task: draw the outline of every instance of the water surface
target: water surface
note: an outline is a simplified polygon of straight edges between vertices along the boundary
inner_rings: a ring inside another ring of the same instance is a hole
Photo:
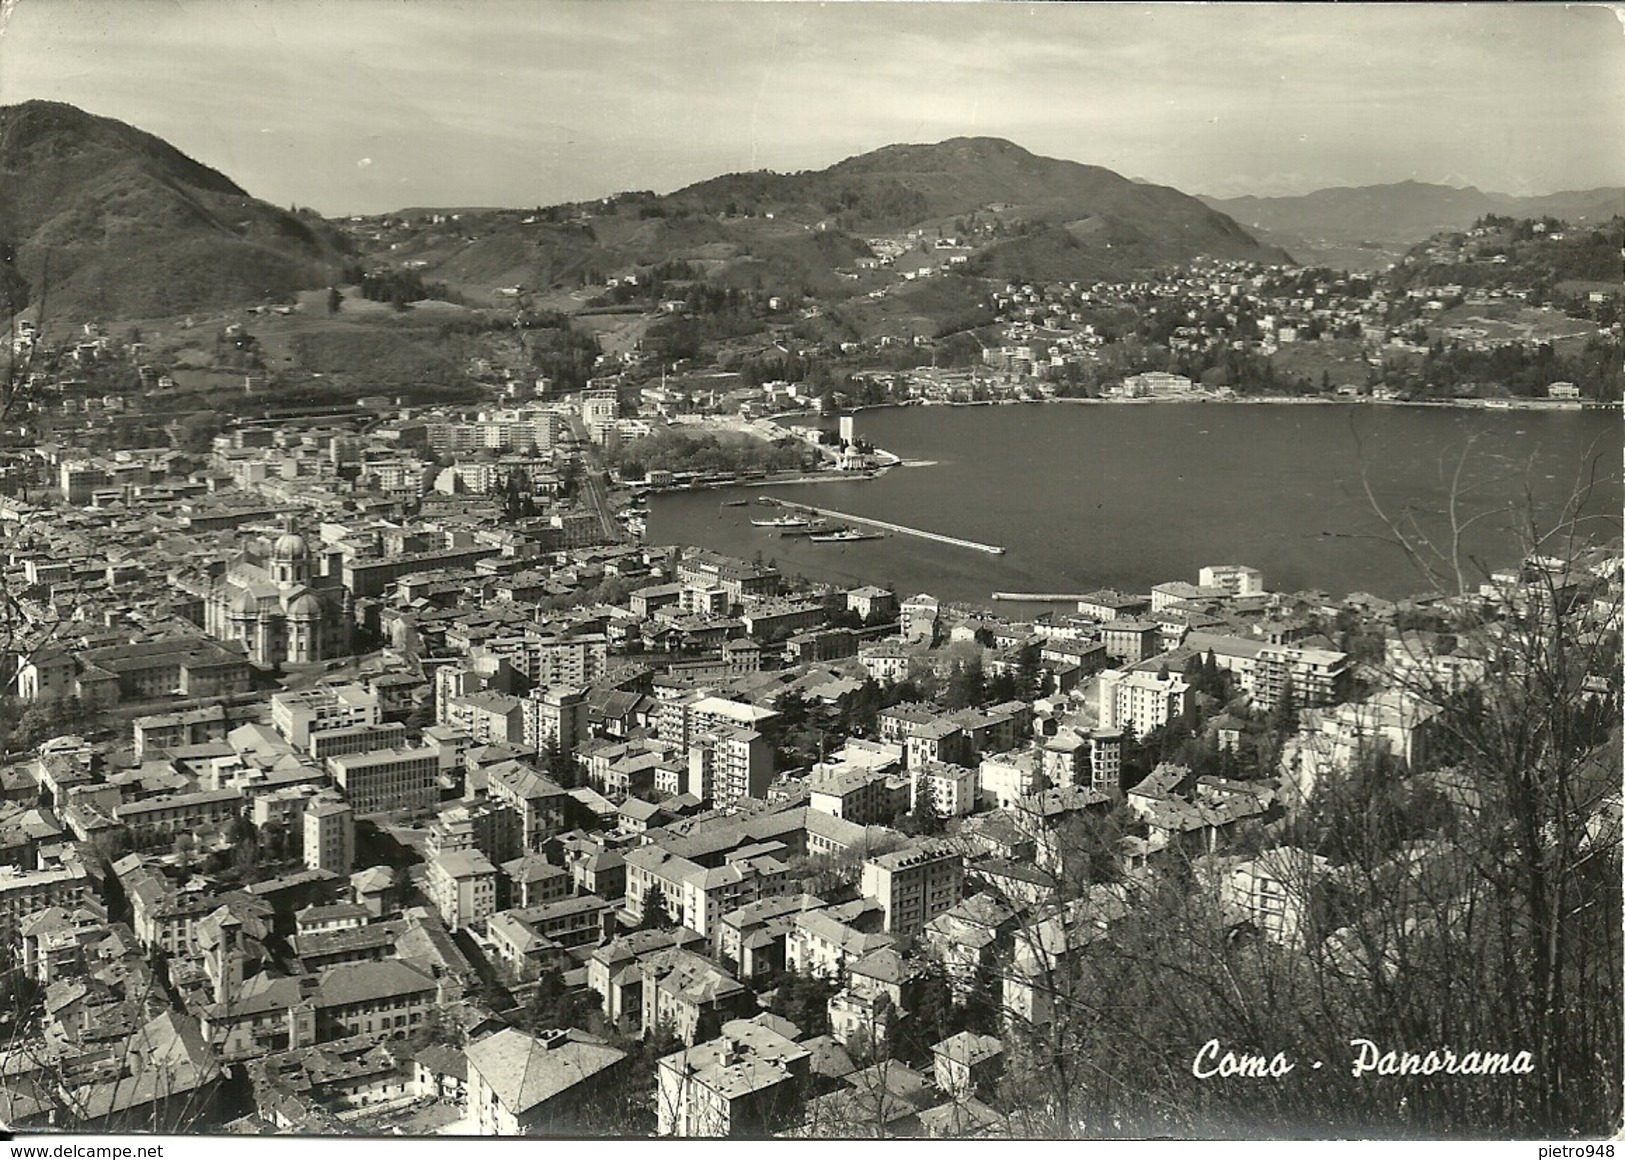
[[[1523,512],[1518,522],[1502,514],[1470,524],[1463,538],[1463,563],[1472,570],[1505,566],[1519,557],[1520,528],[1532,510],[1544,531],[1560,521],[1561,505],[1578,490],[1585,496],[1580,531],[1597,543],[1620,534],[1622,424],[1618,412],[1497,411],[1357,405],[1147,405],[1038,404],[967,408],[919,407],[870,410],[857,415],[857,434],[904,458],[934,461],[935,466],[895,469],[878,480],[768,487],[767,494],[1006,547],[1002,557],[900,536],[848,544],[814,544],[749,526],[769,509],[720,507],[720,501],[762,495],[763,489],[742,488],[656,496],[651,503],[649,543],[691,543],[746,558],[773,559],[786,573],[845,584],[892,583],[905,595],[924,590],[944,599],[984,604],[992,591],[1080,592],[1107,586],[1142,592],[1165,580],[1194,580],[1203,564],[1240,563],[1260,568],[1270,590],[1323,589],[1337,596],[1358,590],[1394,599],[1428,587],[1372,508],[1364,480],[1390,516],[1410,518],[1447,547],[1451,491],[1460,495],[1458,520],[1512,503]]]

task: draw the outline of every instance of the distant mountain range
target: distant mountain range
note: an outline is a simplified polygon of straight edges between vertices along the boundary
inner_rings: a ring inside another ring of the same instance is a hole
[[[543,212],[463,209],[461,222],[415,232],[371,257],[394,265],[409,260],[427,276],[476,291],[519,284],[537,292],[598,282],[617,271],[679,261],[716,283],[837,299],[853,292],[837,273],[871,252],[866,239],[917,232],[926,252],[939,239],[961,239],[968,272],[1002,280],[1061,280],[1120,276],[1209,257],[1267,261],[1316,260],[1337,247],[1393,254],[1439,230],[1464,228],[1486,213],[1598,221],[1625,210],[1625,189],[1603,189],[1521,198],[1417,182],[1322,191],[1299,197],[1202,199],[1095,166],[1038,156],[1006,140],[980,137],[881,148],[816,171],[729,173],[665,195],[635,194]],[[142,318],[278,300],[334,280],[342,264],[366,259],[334,224],[257,200],[228,178],[142,130],[59,103],[31,102],[0,109],[0,313],[49,294],[54,310],[82,318]]]
[[[1326,189],[1294,197],[1200,198],[1205,204],[1228,215],[1263,238],[1296,250],[1325,245],[1358,245],[1365,243],[1401,249],[1439,232],[1467,228],[1487,213],[1520,218],[1550,216],[1572,222],[1600,222],[1625,213],[1625,188],[1603,188],[1526,197],[1484,192],[1472,187],[1462,188],[1410,181],[1393,184]]]
[[[37,101],[0,108],[0,283],[0,313],[9,313],[45,296],[52,314],[87,318],[154,317],[284,298],[296,290],[321,285],[330,279],[347,246],[341,234],[319,218],[291,213],[254,198],[224,175],[189,158],[159,138],[112,119],[93,115],[66,104]]]

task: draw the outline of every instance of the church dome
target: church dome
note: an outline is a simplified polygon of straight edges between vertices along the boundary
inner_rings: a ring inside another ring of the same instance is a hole
[[[305,539],[300,535],[289,530],[277,538],[272,547],[272,558],[278,560],[304,560],[308,555],[308,549]]]
[[[323,608],[320,600],[311,593],[307,591],[302,593],[288,604],[288,617],[306,619],[319,619],[323,614]]]

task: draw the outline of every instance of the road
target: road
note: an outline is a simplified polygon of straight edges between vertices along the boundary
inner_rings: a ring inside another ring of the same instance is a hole
[[[592,442],[584,424],[578,416],[570,416],[570,425],[585,465],[580,480],[583,499],[594,508],[600,520],[602,531],[608,542],[614,543],[622,540],[621,529],[615,520],[608,496],[608,474],[597,445]]]

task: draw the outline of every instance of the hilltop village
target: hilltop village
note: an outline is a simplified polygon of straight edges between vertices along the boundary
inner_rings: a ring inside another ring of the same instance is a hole
[[[1203,927],[1293,956],[1318,947],[1356,956],[1347,932],[1393,899],[1312,834],[1328,817],[1324,789],[1358,767],[1403,790],[1408,828],[1379,853],[1382,872],[1453,864],[1449,818],[1474,815],[1496,791],[1466,775],[1441,721],[1461,694],[1506,671],[1514,626],[1556,616],[1586,640],[1618,639],[1621,580],[1617,552],[1527,560],[1463,596],[1393,603],[1369,596],[1274,592],[1254,568],[1222,563],[1133,592],[1092,592],[1071,611],[1018,622],[943,605],[928,594],[799,582],[766,563],[641,542],[637,489],[681,482],[666,467],[619,479],[605,457],[648,436],[598,388],[555,400],[492,404],[476,416],[380,403],[352,422],[317,413],[177,430],[168,447],[113,447],[88,419],[13,460],[6,521],[6,649],[15,659],[0,795],[0,938],[10,963],[0,1116],[13,1129],[333,1133],[976,1136],[1032,1133],[1093,946],[1161,916],[1170,896],[1203,902]],[[1599,845],[1618,841],[1618,774],[1599,761],[1574,788],[1579,822]],[[1575,686],[1603,742],[1618,705],[1617,651]],[[861,449],[811,440],[795,470],[872,466]],[[87,327],[87,362],[122,349]]]

